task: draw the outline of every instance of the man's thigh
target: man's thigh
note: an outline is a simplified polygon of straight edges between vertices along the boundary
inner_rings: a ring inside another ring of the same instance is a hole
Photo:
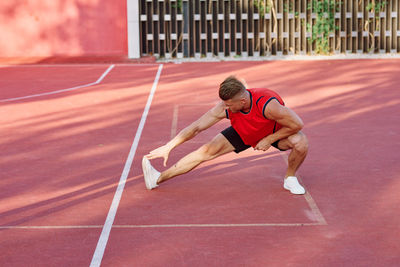
[[[209,142],[201,147],[200,149],[204,149],[207,154],[213,158],[214,158],[221,155],[234,151],[235,149],[231,143],[220,133],[219,133]]]

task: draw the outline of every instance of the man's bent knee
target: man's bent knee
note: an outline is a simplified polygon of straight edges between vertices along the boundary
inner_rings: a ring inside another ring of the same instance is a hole
[[[290,137],[289,140],[292,146],[292,149],[294,149],[299,152],[303,153],[307,153],[308,149],[308,140],[305,134],[301,132],[298,132],[298,133]]]
[[[198,149],[198,151],[204,161],[206,160],[210,160],[216,157],[234,150],[234,148],[226,139],[223,135],[219,134],[213,140],[206,144],[205,144]]]
[[[289,149],[293,149],[299,152],[303,153],[307,153],[308,149],[308,142],[307,138],[304,133],[300,132],[297,133],[287,138],[285,143],[288,147]]]

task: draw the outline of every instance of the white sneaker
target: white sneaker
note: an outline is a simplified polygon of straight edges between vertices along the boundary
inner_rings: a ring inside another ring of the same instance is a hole
[[[143,157],[142,162],[142,166],[146,188],[150,190],[154,188],[158,187],[157,182],[157,181],[160,176],[160,172],[159,172],[151,165],[149,160],[145,157]]]
[[[290,191],[293,194],[297,194],[302,195],[300,194],[305,194],[305,190],[299,183],[296,177],[294,176],[288,176],[284,181],[284,187],[285,189]]]

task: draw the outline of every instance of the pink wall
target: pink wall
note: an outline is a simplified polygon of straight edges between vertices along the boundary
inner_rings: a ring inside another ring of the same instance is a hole
[[[43,57],[66,56],[82,56],[105,55],[120,56],[127,55],[127,27],[126,0],[0,0],[0,57]]]

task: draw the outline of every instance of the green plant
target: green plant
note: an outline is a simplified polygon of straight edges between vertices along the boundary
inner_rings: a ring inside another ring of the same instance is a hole
[[[182,13],[182,0],[177,0],[176,3],[177,4],[174,4],[170,5],[174,8],[177,8],[178,13]]]
[[[294,8],[293,7],[293,3],[291,2],[290,1],[289,5],[285,3],[284,4],[284,12],[287,13],[293,13]]]
[[[271,1],[269,0],[254,0],[253,5],[257,8],[258,12],[259,13],[261,18],[264,18],[264,14],[267,13],[269,13],[271,10]]]
[[[369,12],[374,12],[377,18],[379,18],[379,12],[383,11],[387,3],[386,1],[380,1],[376,0],[378,1],[373,1],[366,6],[366,10]]]
[[[313,0],[307,8],[316,14],[316,19],[314,24],[312,25],[308,23],[307,26],[307,31],[312,33],[311,38],[309,38],[310,43],[315,43],[316,47],[315,49],[316,53],[321,54],[330,54],[329,35],[339,28],[335,24],[335,13],[338,9],[339,3],[335,2],[335,0]]]
[[[385,7],[387,3],[386,1],[381,1],[375,0],[377,1],[373,1],[366,6],[366,10],[375,14],[376,23],[375,26],[375,30],[379,30],[379,25],[380,25],[379,21],[380,15],[379,13],[384,11]],[[371,23],[373,19],[369,19],[368,22]]]

